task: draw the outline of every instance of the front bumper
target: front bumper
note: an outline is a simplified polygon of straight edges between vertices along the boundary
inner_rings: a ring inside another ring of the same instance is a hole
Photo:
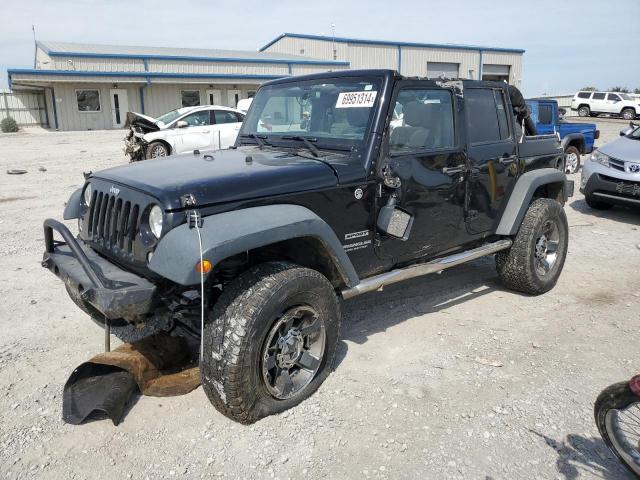
[[[583,167],[581,181],[580,192],[603,202],[621,205],[636,206],[640,206],[640,176],[636,178],[629,175],[601,165],[596,162],[587,161]]]
[[[110,320],[123,319],[132,321],[152,310],[156,293],[156,286],[144,278],[122,269],[74,238],[66,226],[55,220],[48,219],[44,221],[45,250],[42,265],[50,270],[64,282],[71,298],[77,303],[83,305]],[[53,229],[63,237],[64,242],[56,242],[53,238]]]

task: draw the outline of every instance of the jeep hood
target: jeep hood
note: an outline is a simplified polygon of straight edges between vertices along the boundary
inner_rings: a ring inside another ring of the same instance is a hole
[[[157,119],[143,114],[132,112],[128,112],[126,116],[126,120],[125,127],[136,126],[138,127],[146,133],[157,131],[161,129],[160,125]]]
[[[182,195],[193,194],[198,205],[203,206],[331,187],[337,185],[337,178],[333,168],[319,160],[297,156],[284,151],[262,151],[256,148],[241,148],[197,154],[185,154],[144,161],[96,172],[92,176],[152,195],[168,210],[182,208],[181,199]]]
[[[623,161],[640,162],[640,140],[628,138],[629,137],[621,137],[599,148],[601,152],[609,156]]]

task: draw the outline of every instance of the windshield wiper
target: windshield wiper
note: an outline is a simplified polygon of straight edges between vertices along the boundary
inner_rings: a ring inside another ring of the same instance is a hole
[[[314,157],[319,157],[320,155],[319,149],[310,142],[317,142],[317,138],[307,138],[303,136],[290,136],[286,135],[281,137],[282,139],[289,140],[302,141],[310,152],[311,152]]]
[[[243,138],[251,138],[255,140],[261,150],[263,149],[265,145],[269,145],[267,141],[266,140],[267,136],[260,136],[253,133],[247,133],[245,134],[241,134],[240,137]]]

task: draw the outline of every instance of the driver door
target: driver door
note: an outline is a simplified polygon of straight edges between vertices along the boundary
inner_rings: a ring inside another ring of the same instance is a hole
[[[460,242],[459,235],[464,232],[465,196],[464,176],[466,160],[458,129],[458,103],[452,91],[438,87],[435,83],[405,81],[398,84],[391,103],[391,112],[403,112],[390,122],[390,131],[386,139],[387,163],[390,173],[396,181],[397,188],[383,187],[383,194],[379,200],[379,220],[390,205],[413,217],[406,238],[398,238],[382,232],[377,249],[379,255],[391,260],[395,264],[425,256],[430,256],[451,248]]]
[[[180,153],[192,151],[196,149],[200,149],[213,148],[213,141],[214,137],[212,131],[210,116],[211,110],[204,110],[192,113],[180,119],[174,127],[176,137],[176,153]],[[187,126],[178,127],[178,124],[182,121],[186,122]]]

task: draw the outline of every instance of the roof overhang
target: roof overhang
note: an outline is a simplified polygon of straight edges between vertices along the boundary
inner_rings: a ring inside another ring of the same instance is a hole
[[[53,82],[82,82],[97,83],[112,82],[116,80],[120,83],[140,83],[144,84],[159,83],[167,83],[173,80],[190,80],[194,83],[204,83],[224,80],[240,83],[261,83],[265,81],[281,78],[288,75],[222,74],[188,73],[190,74],[150,72],[97,72],[61,70],[27,69],[8,69],[8,75],[9,87],[12,83],[29,84],[49,84]]]
[[[332,42],[368,45],[374,45],[400,47],[434,48],[445,49],[496,52],[523,54],[526,50],[507,48],[478,46],[472,45],[448,44],[419,43],[415,42],[406,42],[351,38],[291,33],[283,33],[259,49],[259,51],[264,51],[285,37]]]

